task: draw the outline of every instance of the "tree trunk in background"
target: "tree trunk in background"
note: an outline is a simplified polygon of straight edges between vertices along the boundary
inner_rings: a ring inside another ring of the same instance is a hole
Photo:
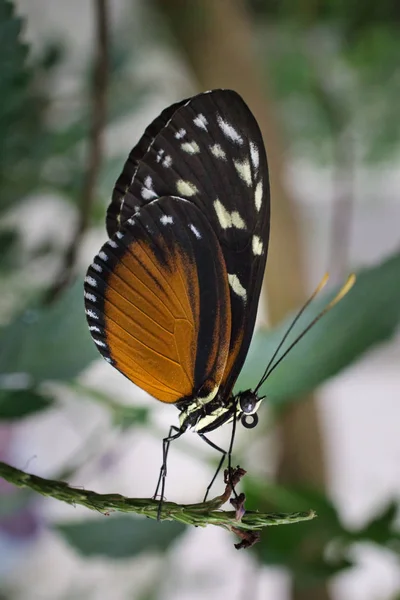
[[[268,80],[258,72],[253,45],[253,34],[248,15],[238,0],[155,0],[158,9],[164,13],[174,34],[193,69],[201,90],[221,87],[232,88],[239,92],[250,106],[259,123],[267,149],[270,172],[272,203],[271,237],[266,279],[268,295],[268,312],[272,324],[280,321],[287,313],[303,303],[306,295],[302,257],[302,250],[296,208],[284,185],[284,149],[271,95],[267,88]],[[281,421],[280,433],[282,450],[278,476],[280,482],[290,484],[309,484],[320,489],[324,487],[324,460],[314,399],[309,396],[301,402],[289,408]],[[293,590],[293,599],[298,600],[330,600],[325,585],[313,590]]]

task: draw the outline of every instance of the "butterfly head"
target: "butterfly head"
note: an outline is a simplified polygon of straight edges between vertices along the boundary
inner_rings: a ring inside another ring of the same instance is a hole
[[[248,390],[239,393],[235,398],[236,404],[236,410],[238,413],[238,417],[244,427],[250,429],[255,427],[258,423],[258,416],[257,412],[264,397],[265,396],[260,397],[255,391]]]
[[[256,426],[258,422],[258,417],[257,412],[264,396],[260,397],[257,393],[251,390],[247,390],[239,393],[235,396],[231,396],[228,401],[224,400],[217,394],[213,400],[207,403],[201,403],[200,400],[181,403],[183,404],[177,407],[181,409],[180,420],[180,424],[181,428],[186,429],[190,428],[197,433],[208,433],[231,421],[235,418],[246,428],[252,428]]]

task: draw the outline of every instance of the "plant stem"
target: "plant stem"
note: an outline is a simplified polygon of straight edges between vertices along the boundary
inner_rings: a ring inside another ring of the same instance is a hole
[[[60,270],[45,298],[45,303],[51,303],[58,298],[61,293],[69,284],[73,276],[80,246],[84,235],[89,225],[91,211],[96,195],[96,186],[102,162],[103,148],[102,141],[106,120],[109,50],[108,19],[107,0],[95,0],[95,7],[96,22],[95,26],[96,36],[96,52],[91,93],[92,119],[89,137],[87,164],[82,187],[78,220],[74,234],[63,258]]]
[[[104,514],[116,511],[141,514],[156,520],[159,504],[158,500],[145,498],[128,498],[116,493],[110,494],[101,494],[88,490],[72,487],[63,481],[49,480],[17,469],[0,461],[0,476],[9,482],[21,488],[26,487],[41,494],[74,505],[80,505]],[[316,516],[315,511],[288,513],[259,513],[255,511],[247,511],[239,522],[236,517],[236,511],[220,511],[220,507],[229,499],[224,494],[204,503],[182,505],[171,502],[163,502],[161,520],[173,520],[190,525],[199,526],[214,525],[223,527],[229,530],[236,529],[258,531],[267,526],[289,524],[312,519]]]

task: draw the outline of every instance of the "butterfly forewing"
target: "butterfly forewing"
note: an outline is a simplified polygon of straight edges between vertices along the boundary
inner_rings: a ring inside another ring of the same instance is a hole
[[[110,238],[121,226],[120,219],[121,207],[124,197],[132,181],[140,160],[142,160],[144,156],[158,134],[166,125],[178,108],[188,101],[184,100],[168,107],[148,126],[137,144],[130,153],[122,172],[117,181],[113,190],[112,199],[107,211],[106,224],[107,232]]]
[[[220,391],[225,396],[229,394],[244,362],[254,327],[259,296],[267,253],[269,230],[269,186],[266,156],[261,134],[252,113],[238,94],[229,90],[215,90],[169,107],[149,127],[137,146],[133,150],[116,187],[109,212],[112,232],[117,224],[121,226],[143,206],[162,196],[178,195],[197,207],[209,222],[216,235],[224,257],[226,274],[229,284],[232,318],[229,353]],[[207,320],[209,311],[215,308],[210,304],[206,311],[200,313],[200,320]],[[197,353],[205,351],[198,342]]]
[[[215,234],[205,217],[195,205],[178,198],[164,197],[150,203],[125,222],[124,226],[104,245],[88,271],[85,283],[85,300],[89,326],[94,340],[103,356],[132,381],[161,401],[173,402],[194,397],[207,397],[218,389],[224,374],[229,348],[231,324],[229,289],[223,256]]]

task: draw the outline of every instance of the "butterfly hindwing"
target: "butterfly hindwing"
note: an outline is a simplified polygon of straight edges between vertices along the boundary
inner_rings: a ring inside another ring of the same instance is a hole
[[[223,254],[229,286],[232,317],[229,354],[221,385],[221,395],[229,395],[245,359],[253,331],[267,253],[269,232],[269,187],[267,161],[261,134],[254,116],[238,94],[229,90],[216,90],[199,95],[168,108],[149,127],[137,146],[133,150],[117,183],[109,213],[114,215],[111,230],[117,225],[121,227],[142,207],[159,197],[167,195],[178,195],[198,208],[210,224],[217,238]],[[202,348],[198,346],[197,352],[202,352]]]
[[[208,396],[217,390],[223,377],[228,356],[231,324],[229,289],[223,256],[216,236],[205,217],[196,206],[180,198],[163,197],[146,205],[117,232],[103,247],[88,270],[85,282],[85,299],[87,316],[92,337],[104,357],[136,384],[161,401],[174,402],[187,398]]]

